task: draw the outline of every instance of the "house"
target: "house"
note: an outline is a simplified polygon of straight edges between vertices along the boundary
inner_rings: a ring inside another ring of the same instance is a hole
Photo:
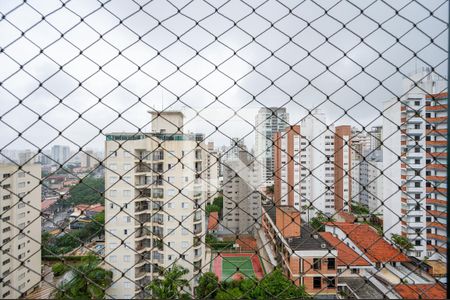
[[[75,206],[73,211],[71,215],[69,217],[70,225],[70,229],[75,229],[79,228],[84,227],[85,224],[88,223],[92,222],[92,219],[95,215],[104,211],[104,206],[100,204],[87,205],[85,204],[82,204]]]
[[[258,232],[259,238],[264,246],[260,251],[265,251],[272,265],[280,267],[286,276],[297,285],[301,285],[305,287],[306,292],[315,297],[335,297],[338,283],[336,258],[338,257],[338,251],[323,238],[311,227],[307,224],[301,224],[300,212],[296,208],[289,206],[275,206],[274,204],[262,205],[262,225]]]

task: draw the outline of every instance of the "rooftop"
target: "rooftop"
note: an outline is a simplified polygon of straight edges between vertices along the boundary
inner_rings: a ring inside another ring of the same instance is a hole
[[[447,299],[446,289],[442,285],[438,283],[431,284],[401,284],[397,285],[394,289],[402,298],[407,299]]]
[[[338,254],[336,262],[338,266],[345,266],[343,267],[352,266],[372,266],[369,262],[349,247],[342,241],[328,232],[321,232],[320,234],[327,242],[338,250]]]
[[[342,230],[353,243],[373,262],[378,262],[382,263],[387,262],[409,262],[410,260],[406,255],[383,239],[372,227],[367,224],[356,224],[340,222],[329,222],[325,225],[337,227]]]
[[[360,299],[385,299],[383,293],[378,290],[372,283],[364,278],[360,277],[339,277],[339,285],[346,284],[356,296]]]
[[[218,212],[210,212],[210,214],[208,220],[208,230],[217,230],[218,228],[219,217],[218,216]]]
[[[115,133],[110,133],[106,135],[106,141],[137,140],[141,140],[147,138],[156,138],[160,140],[167,141],[183,141],[187,140],[192,141],[204,141],[204,134],[198,134],[190,133],[186,134],[162,133],[140,133],[136,132],[132,133],[128,132],[117,132]]]
[[[286,238],[286,241],[292,250],[296,251],[309,250],[313,250],[334,249],[326,240],[321,237],[319,233],[307,224],[302,223],[301,226],[301,237]],[[274,224],[276,224],[276,206],[272,204],[267,205],[263,205],[264,209]]]

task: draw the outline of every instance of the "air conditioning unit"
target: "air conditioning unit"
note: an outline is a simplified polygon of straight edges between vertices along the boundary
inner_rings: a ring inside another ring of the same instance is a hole
[[[320,237],[316,234],[314,234],[313,237],[314,239],[318,239]]]
[[[321,247],[323,249],[327,248],[327,246],[324,242],[323,244],[322,242]]]

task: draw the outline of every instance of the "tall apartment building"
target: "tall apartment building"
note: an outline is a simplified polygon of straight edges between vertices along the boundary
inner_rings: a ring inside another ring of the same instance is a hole
[[[300,146],[301,152],[300,156],[301,178],[300,184],[301,200],[299,207],[294,201],[294,206],[300,209],[303,215],[308,220],[319,212],[331,215],[335,212],[334,205],[334,125],[327,125],[326,114],[322,111],[317,109],[313,113],[302,120],[300,127],[301,137]]]
[[[2,299],[21,298],[30,292],[40,283],[41,277],[41,219],[40,215],[41,205],[41,189],[40,185],[41,173],[41,167],[37,164],[27,164],[22,166],[20,171],[16,165],[4,164],[0,166],[0,211],[1,215],[0,230],[1,247],[0,256],[0,272],[2,279],[0,286],[0,296]]]
[[[207,202],[210,203],[218,196],[219,187],[219,175],[221,166],[220,163],[220,154],[214,147],[214,142],[209,142],[207,145],[206,168],[205,166],[206,192]]]
[[[345,211],[351,211],[352,182],[352,139],[351,141],[352,133],[352,128],[348,125],[335,126],[334,145],[334,203],[336,212]]]
[[[382,131],[383,127],[381,126],[373,126],[369,132],[368,133],[368,134],[370,138],[370,150],[379,150],[381,145],[382,139]]]
[[[256,225],[260,223],[261,211],[261,194],[259,191],[261,184],[261,173],[258,162],[255,159],[244,147],[238,147],[239,151],[239,157],[231,157],[222,162],[224,168],[223,185],[223,219],[222,223],[225,230],[234,234],[245,233],[253,233]]]
[[[93,150],[84,150],[84,151],[80,153],[81,158],[80,156],[81,167],[84,168],[92,168],[99,163],[98,159],[96,158]]]
[[[383,161],[381,149],[371,151],[366,151],[364,154],[364,160],[360,161],[358,182],[359,180],[360,192],[359,203],[368,208],[371,214],[382,214],[383,210],[383,176],[381,173],[383,170]]]
[[[384,142],[383,153],[384,173],[385,177],[383,183],[385,203],[386,208],[383,210],[384,228],[385,235],[389,237],[393,234],[398,234],[407,237],[415,247],[409,254],[421,259],[426,257],[430,260],[446,260],[446,217],[447,195],[446,175],[447,165],[447,117],[448,97],[447,93],[438,93],[445,88],[446,80],[436,80],[435,76],[420,73],[413,76],[419,87],[410,86],[410,91],[400,101],[393,99],[384,103],[385,111],[383,122],[383,134]]]
[[[146,285],[159,274],[161,268],[168,268],[176,264],[185,268],[189,271],[186,277],[194,288],[197,279],[196,275],[204,263],[205,248],[204,244],[205,226],[204,210],[206,201],[206,181],[205,177],[206,153],[202,134],[183,133],[183,116],[180,111],[152,113],[152,133],[124,133],[108,134],[106,142],[105,183],[105,216],[106,220],[105,231],[105,253],[109,268],[113,271],[114,283],[107,291],[110,297],[119,298],[150,297],[144,293]]]
[[[264,107],[259,110],[256,116],[255,123],[255,152],[254,154],[256,158],[260,163],[262,167],[262,178],[263,182],[267,182],[269,184],[273,183],[274,171],[274,156],[273,137],[276,132],[284,131],[284,130],[289,124],[289,116],[285,108],[271,107]]]
[[[309,220],[318,213],[324,213],[331,216],[337,212],[350,210],[352,190],[352,156],[355,152],[352,148],[352,128],[347,125],[339,126],[327,125],[325,115],[322,111],[317,110],[303,119],[300,126],[292,126],[274,135],[275,143],[274,149],[275,173],[275,182],[274,186],[275,194],[280,199],[282,206],[291,201],[294,207],[301,211],[303,219]]]
[[[69,160],[70,156],[70,147],[62,145],[53,145],[51,149],[51,157],[53,161],[54,164],[58,163],[59,164],[64,164]]]

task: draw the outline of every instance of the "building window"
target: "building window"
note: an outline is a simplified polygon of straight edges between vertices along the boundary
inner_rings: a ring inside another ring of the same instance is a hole
[[[313,288],[316,289],[321,289],[321,277],[313,277]]]
[[[419,217],[415,217],[415,222],[420,222],[421,220],[421,218]]]
[[[319,258],[314,258],[313,261],[313,269],[316,270],[320,270],[321,268],[321,259]]]
[[[330,270],[335,270],[336,265],[335,262],[335,258],[328,258],[327,269]]]
[[[417,246],[421,246],[421,240],[415,240],[415,245]]]

